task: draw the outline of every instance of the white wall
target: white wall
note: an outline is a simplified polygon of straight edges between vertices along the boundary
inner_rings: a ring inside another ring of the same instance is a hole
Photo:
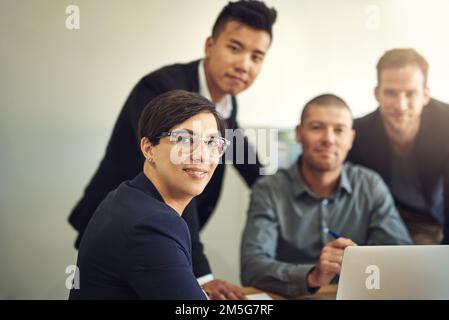
[[[67,223],[68,214],[99,163],[118,112],[132,87],[145,73],[168,63],[189,61],[202,55],[204,42],[219,11],[228,1],[180,0],[80,0],[76,1],[36,0],[0,0],[0,222],[0,298],[66,298],[64,267],[75,262],[76,253],[72,246],[76,234]],[[437,98],[449,101],[445,75],[449,74],[449,23],[447,19],[449,4],[446,0],[272,0],[267,2],[278,9],[279,19],[274,28],[274,41],[259,79],[250,90],[240,96],[239,120],[244,127],[267,126],[290,128],[294,126],[304,103],[317,94],[330,91],[339,94],[349,102],[356,115],[362,115],[376,108],[371,92],[375,83],[375,62],[386,49],[402,46],[414,47],[425,55],[431,64],[430,84]],[[212,266],[217,276],[238,282],[238,253],[240,234],[244,224],[249,192],[233,169],[228,171],[224,190],[215,214],[202,234]],[[78,5],[81,12],[81,29],[70,31],[65,28],[65,8],[70,4]],[[378,26],[375,19],[376,9],[379,13]]]

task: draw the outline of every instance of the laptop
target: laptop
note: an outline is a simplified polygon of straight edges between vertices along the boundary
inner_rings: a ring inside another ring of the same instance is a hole
[[[449,245],[423,245],[419,246],[353,246],[345,248],[337,293],[337,300],[358,299],[384,299],[388,300],[395,299],[449,299]]]

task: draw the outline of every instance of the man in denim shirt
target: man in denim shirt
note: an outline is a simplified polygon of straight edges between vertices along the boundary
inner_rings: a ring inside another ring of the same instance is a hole
[[[241,276],[243,284],[290,297],[295,297],[312,293],[322,286],[330,283],[340,272],[344,248],[351,245],[388,245],[411,244],[411,239],[396,209],[387,187],[379,175],[372,171],[363,167],[344,162],[355,138],[355,133],[352,128],[353,120],[349,107],[342,99],[334,95],[327,94],[316,97],[306,104],[301,115],[301,122],[296,128],[297,141],[302,145],[303,153],[296,163],[289,168],[257,181],[253,188],[246,226],[243,234],[241,252]]]

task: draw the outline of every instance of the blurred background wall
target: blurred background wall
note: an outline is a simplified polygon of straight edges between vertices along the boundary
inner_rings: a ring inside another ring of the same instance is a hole
[[[134,84],[145,74],[166,64],[185,62],[202,57],[204,43],[218,14],[227,0],[71,0],[0,0],[0,286],[0,299],[66,299],[69,291],[65,288],[66,266],[76,263],[76,251],[72,248],[76,234],[66,221],[68,216],[100,161],[118,113]],[[438,0],[266,0],[278,10],[278,20],[274,27],[274,40],[259,77],[253,87],[239,96],[239,122],[244,127],[267,127],[293,129],[305,102],[320,93],[333,92],[347,100],[356,116],[368,113],[377,107],[372,93],[376,82],[375,64],[384,51],[396,47],[414,47],[430,61],[430,85],[434,96],[447,102],[449,98],[447,85],[449,46],[449,1]],[[239,244],[248,204],[249,191],[233,169],[227,171],[224,189],[217,210],[201,235],[216,277],[239,283]],[[76,4],[80,10],[80,30],[67,30],[65,8]]]

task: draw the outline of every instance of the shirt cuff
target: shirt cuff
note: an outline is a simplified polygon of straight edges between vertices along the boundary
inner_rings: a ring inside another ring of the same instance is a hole
[[[200,286],[202,286],[208,282],[212,281],[213,279],[214,281],[214,277],[213,274],[207,274],[203,276],[202,276],[198,278],[197,277],[197,282],[198,282]]]
[[[307,275],[314,269],[315,265],[305,265],[299,264],[301,265],[295,265],[292,269],[291,267],[291,272],[289,276],[289,281],[286,287],[287,290],[286,295],[290,297],[296,297],[309,295],[317,291],[320,288],[309,288],[307,284]]]
[[[312,269],[311,268],[307,274],[306,273],[305,280],[307,289],[310,294],[314,294],[321,288],[319,287],[309,287],[307,283],[307,278],[310,273],[315,269],[315,265]]]

